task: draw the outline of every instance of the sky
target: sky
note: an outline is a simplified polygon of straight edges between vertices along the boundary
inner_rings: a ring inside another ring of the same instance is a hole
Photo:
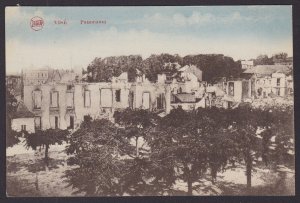
[[[20,72],[21,69],[42,67],[49,66],[53,68],[74,69],[86,68],[95,57],[101,57],[140,54],[144,59],[153,54],[169,53],[183,56],[191,54],[223,54],[231,57],[235,60],[246,60],[254,58],[261,54],[271,55],[281,52],[286,52],[289,56],[293,56],[292,41],[292,6],[184,6],[178,7],[172,6],[164,7],[5,7],[6,61],[6,70],[7,74]],[[30,20],[36,16],[41,17],[44,21],[43,29],[36,31],[30,27]],[[104,21],[107,23],[91,24],[81,24],[82,21]],[[55,24],[58,20],[67,22],[65,24]]]

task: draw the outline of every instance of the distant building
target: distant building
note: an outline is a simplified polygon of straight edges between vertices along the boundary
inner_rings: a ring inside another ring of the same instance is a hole
[[[207,85],[205,92],[205,106],[208,107],[213,107],[211,106],[218,107],[223,107],[223,101],[220,100],[224,97],[224,96],[226,93],[227,84],[226,81],[221,80],[215,84],[211,85],[212,84]]]
[[[288,95],[292,95],[294,92],[294,86],[293,79],[292,75],[288,75],[286,78],[287,86],[287,93]]]
[[[55,70],[51,70],[49,71],[49,75],[48,79],[46,83],[61,83],[78,82],[81,78],[81,74],[74,72],[74,70],[66,70],[60,69],[62,70],[57,69]]]
[[[197,81],[202,81],[202,76],[203,74],[201,70],[194,65],[190,65],[190,66],[187,65],[183,67],[178,70],[178,75],[177,73],[178,78],[185,81],[189,81],[197,79]]]
[[[32,85],[45,84],[47,82],[49,74],[50,69],[48,68],[42,68],[40,69],[32,69],[28,70],[28,69],[23,70],[22,77],[23,77],[23,81],[24,85]]]
[[[24,70],[22,76],[24,85],[37,85],[49,83],[62,83],[78,81],[81,79],[81,74],[77,73],[73,70],[69,70],[46,68],[39,68],[41,69],[36,69]]]
[[[187,93],[194,93],[198,92],[201,85],[203,83],[202,78],[202,71],[195,66],[185,66],[181,68],[172,76],[172,82],[168,82],[168,84],[170,84],[172,94]],[[158,83],[162,83],[165,78],[166,77],[158,75]]]
[[[205,91],[207,83],[204,81],[202,81],[202,77],[203,73],[200,69],[193,65],[187,65],[181,68],[176,67],[178,69],[176,73],[172,75],[171,79],[166,76],[166,74],[162,74],[158,75],[158,79],[157,84],[169,84],[170,92],[170,103],[171,109],[178,108],[176,107],[180,106],[185,110],[191,110],[196,109],[200,107],[205,107],[205,101],[203,98],[205,94]]]
[[[21,100],[22,96],[22,81],[21,76],[17,75],[7,75],[6,78],[6,87],[9,92],[19,101]]]
[[[248,100],[251,99],[251,81],[246,79],[237,79],[233,80],[227,81],[226,86],[226,91],[224,96],[222,99],[224,108],[232,108],[240,103]]]
[[[241,63],[242,69],[248,69],[253,67],[254,65],[254,61],[252,60],[242,60]]]
[[[257,98],[263,98],[280,96],[283,97],[293,92],[292,86],[293,82],[292,77],[286,77],[291,75],[291,70],[293,69],[289,66],[285,65],[259,65],[254,67],[243,72],[244,75],[250,75],[251,77],[252,87],[252,91],[251,96],[253,96]]]
[[[35,120],[35,115],[31,112],[28,109],[24,104],[23,102],[20,102],[18,105],[16,113],[12,115],[11,126],[12,130],[14,130],[18,132],[25,131],[26,131],[29,133],[34,133],[36,128],[37,126],[38,128],[38,122],[39,121]]]
[[[21,84],[21,76],[17,75],[7,75],[6,78],[6,88],[10,89],[14,89],[15,86],[20,86]]]

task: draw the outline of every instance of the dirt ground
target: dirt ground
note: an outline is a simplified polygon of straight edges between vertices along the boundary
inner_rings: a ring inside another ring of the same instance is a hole
[[[47,168],[43,160],[43,150],[31,151],[24,151],[25,153],[19,153],[12,155],[11,149],[6,163],[7,171],[7,178],[6,182],[7,192],[7,196],[21,197],[40,196],[84,196],[85,193],[73,194],[77,190],[68,185],[63,173],[71,167],[67,163],[68,157],[64,151],[62,146],[55,146],[50,148],[49,155],[51,159]],[[252,187],[250,191],[246,189],[246,181],[245,170],[243,166],[239,165],[233,168],[229,168],[225,171],[218,174],[216,184],[212,184],[208,175],[197,182],[193,183],[193,195],[295,195],[295,171],[283,166],[279,166],[279,170],[275,172],[267,168],[261,167],[255,167],[252,178]],[[182,181],[177,181],[173,188],[174,193],[172,195],[185,195],[187,188],[187,184]],[[18,152],[20,152],[20,146],[18,146]],[[165,195],[171,195],[166,193]]]

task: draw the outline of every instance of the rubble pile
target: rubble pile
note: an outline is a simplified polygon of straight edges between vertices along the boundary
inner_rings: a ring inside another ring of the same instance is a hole
[[[251,106],[253,106],[255,108],[262,108],[279,107],[283,108],[287,107],[295,105],[294,104],[294,102],[293,97],[277,97],[275,98],[266,98],[256,99],[251,102]]]

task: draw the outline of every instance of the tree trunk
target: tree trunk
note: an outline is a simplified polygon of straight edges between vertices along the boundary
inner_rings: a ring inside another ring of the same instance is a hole
[[[49,157],[48,156],[49,146],[50,145],[46,144],[45,151],[45,160],[47,161]]]
[[[89,182],[87,187],[86,196],[94,196],[96,192],[96,186],[94,182]]]
[[[36,172],[35,186],[36,190],[39,191],[39,187],[38,178],[38,172]]]
[[[211,180],[212,184],[215,184],[216,176],[214,170],[211,170]]]
[[[120,185],[120,191],[119,195],[122,196],[123,196],[124,193],[123,184],[122,182]]]
[[[184,164],[183,173],[185,174],[183,174],[186,178],[188,188],[187,195],[190,196],[192,195],[192,184],[193,182],[191,176],[191,170],[192,172],[191,168],[192,168],[190,164]]]
[[[138,142],[138,138],[140,137],[136,137],[136,157],[139,157],[139,153]]]
[[[187,194],[188,196],[192,196],[192,182],[190,178],[189,177],[187,182],[188,184],[188,190]]]
[[[250,189],[251,187],[252,166],[252,158],[250,152],[247,152],[246,159],[245,158],[246,164],[246,168],[247,184],[247,188]]]

